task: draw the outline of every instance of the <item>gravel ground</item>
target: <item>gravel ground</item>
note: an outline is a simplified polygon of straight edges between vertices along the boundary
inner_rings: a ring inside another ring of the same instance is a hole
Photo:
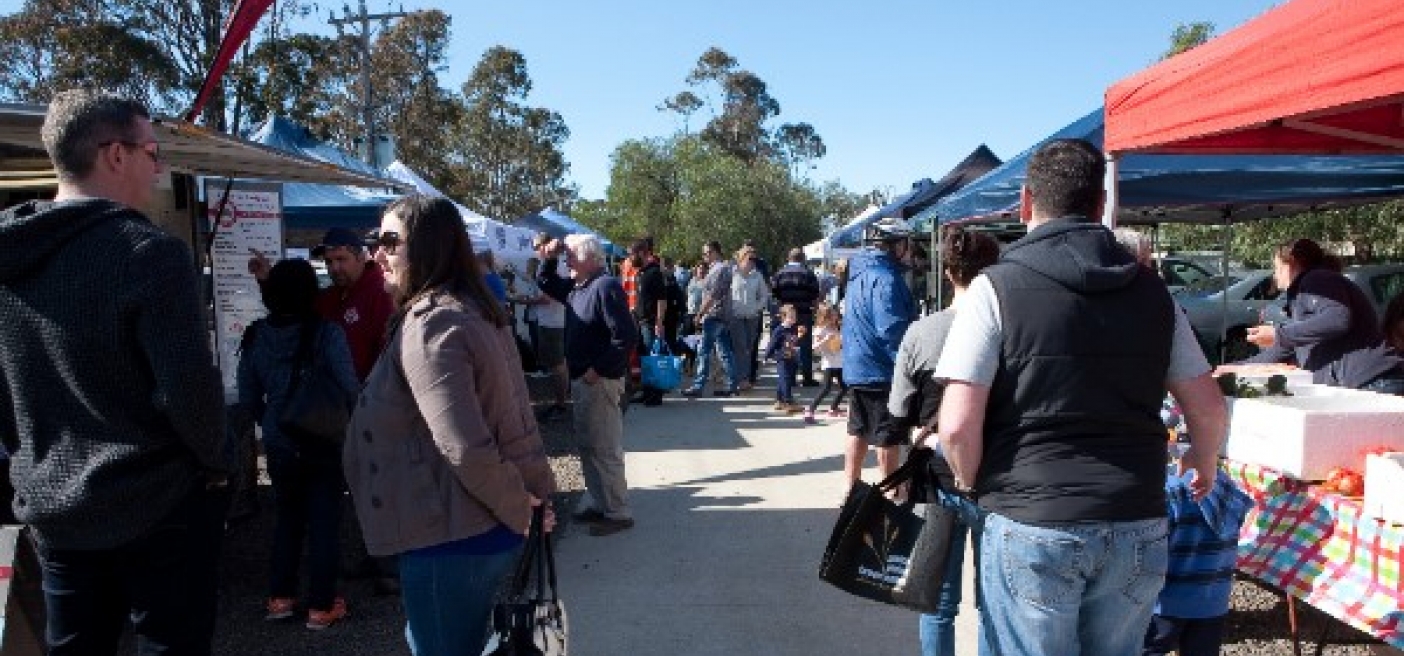
[[[353,656],[404,656],[408,654],[403,637],[403,618],[397,597],[374,596],[370,580],[343,580],[343,591],[351,612],[347,620],[319,633],[305,629],[301,621],[265,622],[263,615],[269,545],[272,528],[271,491],[265,480],[259,490],[263,509],[256,517],[232,529],[227,536],[222,572],[221,615],[213,653],[222,656],[244,656],[255,652],[289,656],[333,654]],[[1246,579],[1235,583],[1222,654],[1229,656],[1279,656],[1291,654],[1286,606],[1279,594]],[[570,540],[568,509],[584,488],[578,460],[570,439],[568,414],[541,423],[543,436],[560,491],[555,501],[561,526],[560,539]],[[1310,654],[1324,627],[1330,625],[1332,644],[1324,653],[1336,656],[1373,656],[1369,637],[1327,617],[1303,604],[1298,604],[1306,653]],[[363,553],[352,531],[345,530],[343,542],[343,563],[353,562]],[[527,378],[535,400],[550,398],[547,379]]]

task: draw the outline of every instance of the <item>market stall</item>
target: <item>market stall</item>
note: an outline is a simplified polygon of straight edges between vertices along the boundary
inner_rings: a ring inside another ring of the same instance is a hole
[[[1106,92],[1106,144],[1115,181],[1117,170],[1132,153],[1195,154],[1363,154],[1404,152],[1404,15],[1393,0],[1293,0],[1226,34],[1114,84]],[[1404,601],[1399,572],[1404,518],[1395,502],[1404,495],[1404,472],[1400,472],[1404,411],[1388,407],[1384,397],[1366,408],[1385,418],[1378,427],[1340,425],[1356,416],[1351,399],[1327,399],[1315,404],[1316,415],[1328,421],[1316,423],[1311,449],[1358,461],[1356,475],[1364,470],[1360,502],[1309,483],[1320,471],[1287,472],[1263,465],[1264,449],[1235,454],[1234,438],[1248,428],[1241,400],[1235,403],[1226,473],[1257,499],[1257,506],[1240,539],[1239,570],[1282,589],[1291,598],[1299,599],[1398,648],[1404,648],[1400,619]],[[1392,453],[1367,456],[1358,448],[1361,441],[1380,444]],[[1118,189],[1112,189],[1108,217],[1115,217]],[[1326,481],[1340,486],[1337,469]]]
[[[1273,469],[1227,459],[1220,470],[1257,502],[1240,534],[1238,569],[1286,593],[1290,604],[1297,598],[1394,647],[1404,648],[1404,588],[1401,584],[1401,565],[1404,561],[1404,526],[1380,521],[1364,514],[1362,501],[1336,494]]]

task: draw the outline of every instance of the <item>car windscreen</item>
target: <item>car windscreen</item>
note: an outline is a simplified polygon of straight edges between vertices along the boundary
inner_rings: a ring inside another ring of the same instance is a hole
[[[1239,282],[1241,278],[1234,276],[1213,276],[1197,280],[1176,291],[1176,295],[1182,296],[1205,297],[1212,295]]]

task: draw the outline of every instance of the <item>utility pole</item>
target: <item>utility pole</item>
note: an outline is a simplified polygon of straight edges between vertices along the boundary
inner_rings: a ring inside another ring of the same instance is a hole
[[[375,168],[381,168],[376,152],[376,131],[372,100],[373,99],[371,69],[372,21],[380,21],[382,30],[388,29],[391,20],[408,16],[402,8],[397,12],[389,12],[374,14],[368,12],[366,0],[359,0],[359,12],[353,15],[349,5],[343,5],[343,14],[339,19],[334,13],[330,13],[328,23],[336,27],[339,36],[345,36],[346,26],[359,27],[359,37],[357,41],[362,86],[362,118],[368,163]]]

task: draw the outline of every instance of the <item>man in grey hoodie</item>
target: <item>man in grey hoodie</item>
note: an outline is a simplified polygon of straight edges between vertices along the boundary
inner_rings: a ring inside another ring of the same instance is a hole
[[[42,128],[43,141],[60,179],[55,200],[28,202],[0,214],[0,434],[12,456],[15,514],[32,529],[43,572],[49,654],[113,654],[128,618],[134,624],[140,653],[208,654],[215,613],[219,549],[228,498],[223,396],[198,298],[198,279],[191,251],[179,240],[156,227],[135,208],[147,207],[162,169],[160,146],[146,110],[138,103],[88,91],[60,92],[51,103]]]

